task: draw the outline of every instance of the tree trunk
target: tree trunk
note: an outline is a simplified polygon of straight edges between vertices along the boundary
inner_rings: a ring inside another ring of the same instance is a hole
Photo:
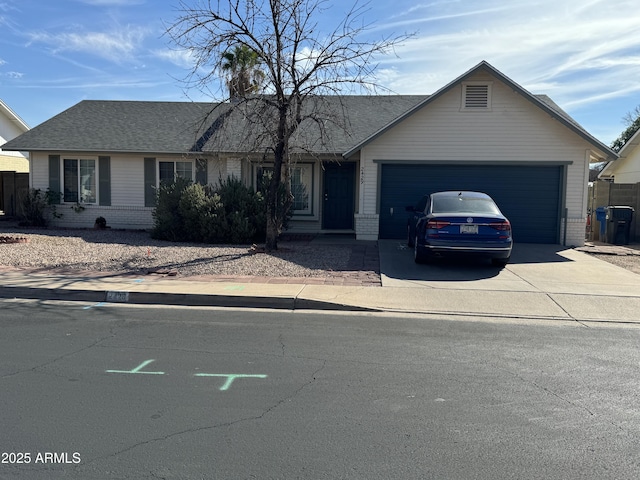
[[[279,108],[279,119],[277,137],[277,142],[274,149],[274,164],[273,175],[270,181],[267,198],[267,219],[265,249],[268,251],[273,250],[277,250],[277,238],[281,232],[285,217],[291,203],[288,198],[284,199],[280,199],[280,186],[282,182],[282,173],[283,169],[288,169],[287,154],[287,150],[286,145],[287,141],[286,128],[288,107],[285,105]]]
[[[277,250],[277,239],[279,235],[279,230],[277,217],[277,213],[272,210],[271,205],[267,205],[267,210],[266,236],[265,247],[265,251],[272,251]]]

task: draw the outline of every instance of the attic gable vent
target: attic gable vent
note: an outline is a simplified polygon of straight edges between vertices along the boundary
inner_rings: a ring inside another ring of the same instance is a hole
[[[485,83],[486,84],[468,84],[464,85],[463,96],[463,108],[472,110],[479,109],[483,109],[485,110],[490,108],[490,85]]]

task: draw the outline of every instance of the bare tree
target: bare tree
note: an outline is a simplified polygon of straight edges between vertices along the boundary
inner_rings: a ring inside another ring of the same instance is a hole
[[[282,230],[284,218],[292,202],[289,179],[291,156],[291,142],[299,126],[306,121],[312,121],[322,128],[320,95],[342,94],[350,88],[372,91],[379,86],[375,83],[376,55],[389,53],[397,44],[411,35],[384,37],[375,41],[364,40],[363,36],[370,28],[362,19],[367,5],[354,4],[329,32],[320,32],[319,18],[327,12],[330,5],[326,0],[193,0],[191,6],[187,0],[180,0],[180,16],[166,31],[177,46],[188,50],[194,56],[195,64],[190,77],[197,86],[204,88],[224,77],[220,60],[226,52],[239,45],[255,52],[265,75],[264,95],[246,97],[244,105],[235,106],[253,115],[252,124],[262,130],[259,136],[267,141],[267,149],[273,161],[273,174],[270,180],[266,198],[267,218],[266,249],[277,249],[277,239]],[[286,192],[282,204],[278,205],[283,185]]]

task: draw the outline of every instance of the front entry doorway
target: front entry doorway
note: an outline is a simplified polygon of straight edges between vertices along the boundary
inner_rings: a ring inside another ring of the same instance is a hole
[[[323,199],[323,228],[326,230],[352,230],[354,218],[355,190],[355,163],[348,163],[326,162],[324,166]]]

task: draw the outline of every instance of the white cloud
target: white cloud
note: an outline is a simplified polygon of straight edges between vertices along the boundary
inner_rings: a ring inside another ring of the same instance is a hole
[[[381,68],[398,72],[393,77],[381,76],[392,83],[387,86],[400,93],[432,93],[484,59],[514,80],[535,93],[547,93],[563,105],[576,105],[594,102],[638,91],[637,80],[640,75],[640,28],[640,11],[629,2],[612,0],[584,3],[576,0],[527,2],[527,8],[520,2],[510,3],[510,7],[517,5],[518,11],[505,9],[502,4],[492,0],[473,3],[478,10],[471,12],[459,11],[455,21],[442,20],[448,15],[435,7],[431,15],[414,20],[414,24],[433,18],[441,18],[437,31],[423,34],[407,41],[396,49],[399,59],[391,57],[381,59]],[[422,12],[433,4],[417,8]],[[410,27],[412,21],[408,20],[402,24]]]
[[[143,89],[150,89],[166,85],[167,81],[130,78],[119,78],[111,76],[100,81],[91,78],[85,79],[74,77],[64,77],[51,80],[47,79],[39,79],[28,84],[22,85],[21,88],[33,89],[37,89],[76,90],[80,91],[113,89],[111,90]]]
[[[174,50],[156,50],[151,53],[158,58],[169,62],[179,67],[188,69],[192,69],[195,65],[197,60],[193,54],[190,50]]]
[[[145,36],[145,31],[138,27],[127,27],[107,32],[63,33],[56,34],[44,33],[30,33],[30,43],[41,43],[51,46],[53,53],[68,52],[80,52],[100,57],[115,63],[120,63],[133,60]]]
[[[459,19],[466,17],[474,17],[479,15],[492,14],[513,9],[513,5],[509,5],[505,6],[497,6],[489,8],[469,11],[457,11],[450,13],[438,14],[415,18],[416,17],[403,20],[396,20],[376,27],[372,30],[378,30],[411,26],[417,26],[424,23],[444,21],[448,20]],[[410,10],[406,13],[411,13],[411,8]]]
[[[15,3],[4,2],[0,2],[0,11],[7,12],[14,11],[18,11],[18,9],[15,4]]]

